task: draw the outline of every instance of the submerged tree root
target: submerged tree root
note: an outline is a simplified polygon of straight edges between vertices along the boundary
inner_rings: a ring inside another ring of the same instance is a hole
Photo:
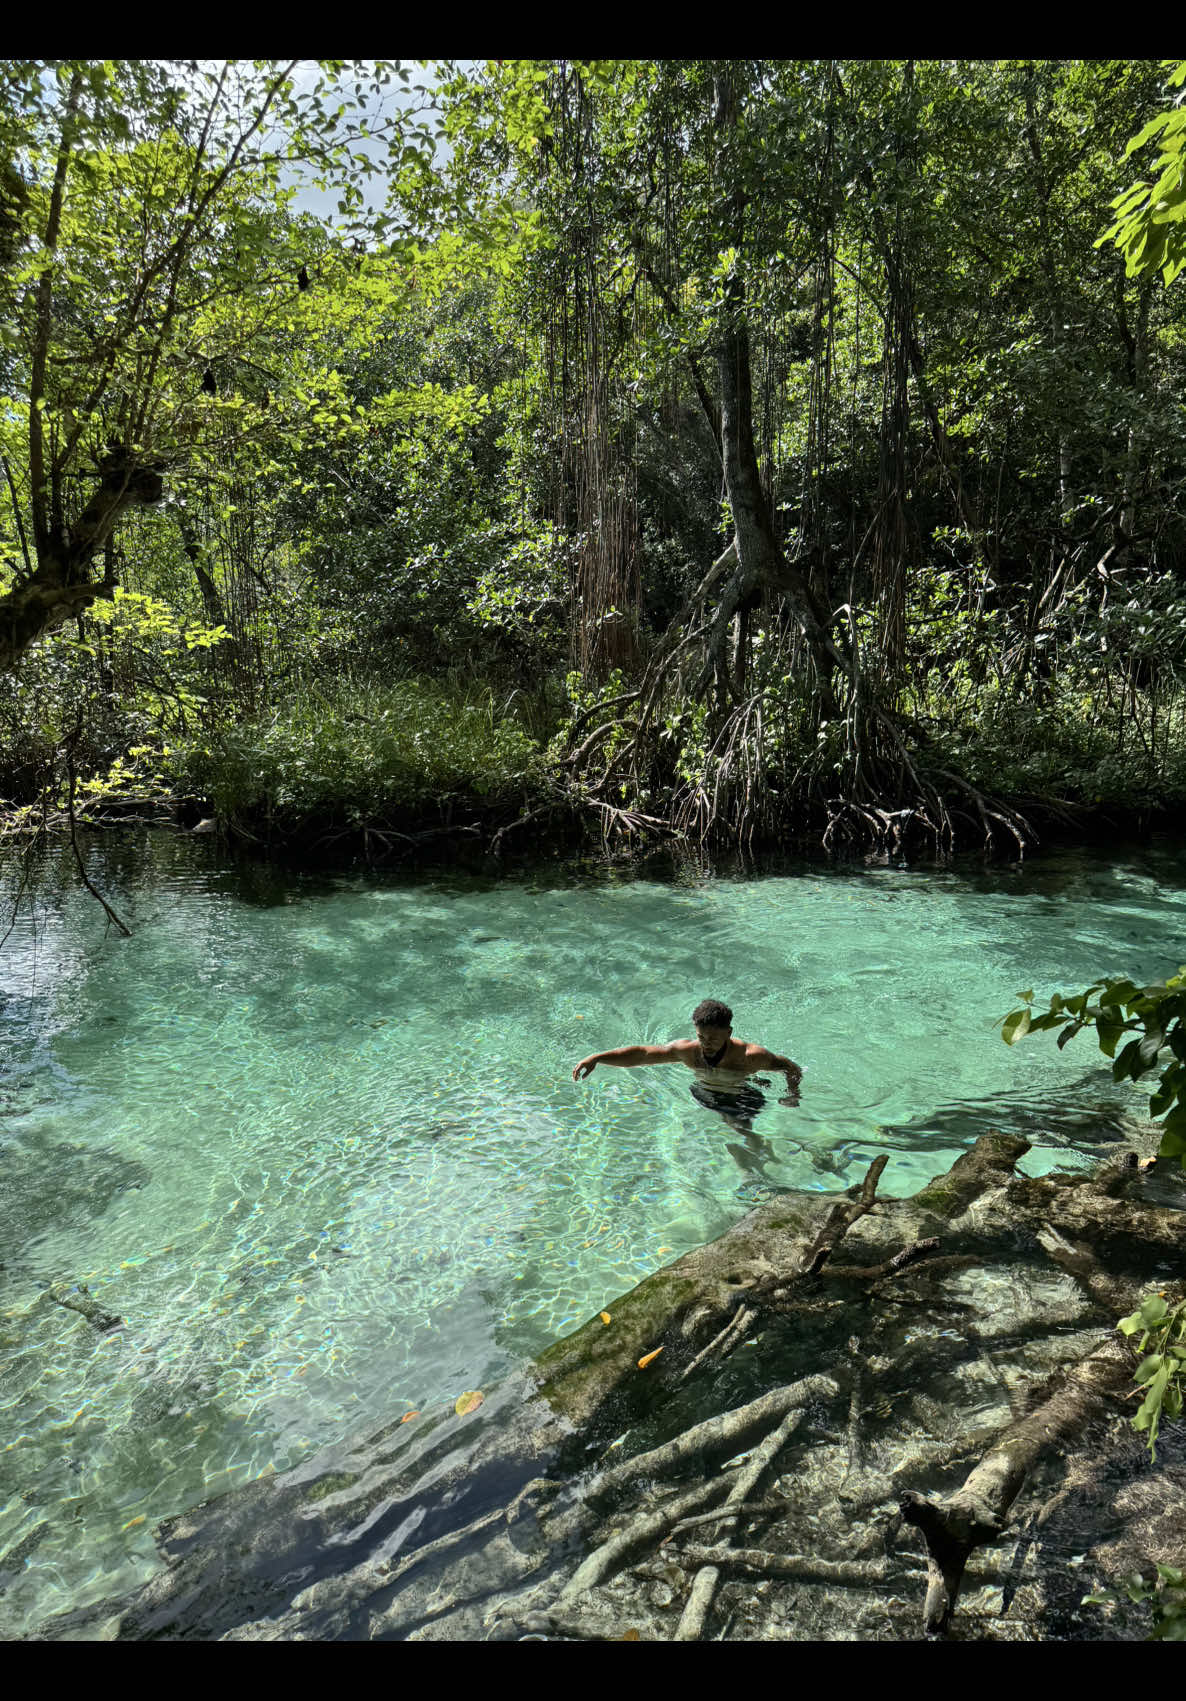
[[[101,1332],[120,1326],[123,1320],[120,1316],[109,1312],[90,1296],[88,1287],[84,1284],[79,1284],[76,1290],[71,1290],[60,1284],[48,1289],[50,1300],[62,1307],[79,1313]]]
[[[102,1603],[62,1623],[70,1633],[118,1610],[121,1636],[634,1639],[828,1634],[835,1615],[829,1592],[843,1588],[849,1633],[911,1634],[900,1591],[921,1581],[921,1553],[894,1549],[903,1523],[920,1531],[926,1550],[925,1632],[946,1631],[967,1581],[1012,1578],[1007,1590],[971,1603],[982,1635],[1007,1594],[1012,1628],[1046,1636],[1041,1577],[1092,1546],[1079,1527],[1061,1551],[1058,1458],[1067,1445],[1125,1429],[1132,1359],[1111,1326],[1186,1239],[1186,1216],[1126,1197],[1132,1166],[1112,1163],[1088,1178],[1028,1178],[1015,1172],[1026,1142],[1001,1134],[983,1136],[950,1170],[909,1199],[878,1198],[883,1158],[847,1194],[783,1196],[612,1304],[612,1327],[597,1319],[544,1355],[523,1390],[489,1391],[480,1413],[430,1412],[404,1434],[396,1424],[317,1471],[306,1465],[194,1514],[163,1540],[166,1569],[128,1603]],[[1008,1563],[987,1552],[1020,1513],[1027,1539]],[[606,1441],[620,1431],[634,1453],[607,1464]]]
[[[662,1446],[635,1456],[594,1479],[585,1492],[590,1499],[602,1500],[641,1479],[669,1475],[690,1464],[707,1465],[713,1458],[743,1451],[789,1412],[798,1411],[810,1403],[835,1396],[839,1392],[836,1382],[828,1376],[814,1375],[778,1389],[736,1409],[698,1423]]]
[[[1106,1398],[1117,1395],[1131,1375],[1131,1359],[1121,1344],[1110,1338],[1070,1374],[1058,1391],[997,1441],[957,1493],[937,1503],[911,1490],[903,1495],[899,1505],[903,1518],[922,1532],[928,1551],[928,1583],[923,1615],[924,1627],[930,1635],[945,1630],[958,1597],[965,1564],[974,1546],[994,1541],[1002,1532],[1005,1516],[1038,1458],[1062,1439],[1078,1434],[1103,1408]]]
[[[758,1448],[727,1495],[724,1512],[731,1517],[738,1513],[748,1497],[802,1421],[802,1411],[792,1410]],[[674,1636],[674,1640],[696,1640],[701,1636],[719,1578],[719,1568],[710,1562],[698,1572],[688,1602]]]

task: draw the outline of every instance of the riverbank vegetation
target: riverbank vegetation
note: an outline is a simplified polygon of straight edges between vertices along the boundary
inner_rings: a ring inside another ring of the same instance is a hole
[[[94,815],[169,796],[268,847],[393,856],[423,832],[592,829],[619,844],[678,833],[697,841],[1026,846],[1039,823],[1117,807],[1144,817],[1186,804],[1185,416],[1186,295],[1176,287],[1182,69],[1151,62],[510,62],[432,68],[421,103],[374,104],[410,74],[381,64],[360,81],[329,65],[311,93],[295,67],[9,62],[0,92],[5,496],[0,523],[0,788],[13,825],[68,807]],[[319,221],[294,202],[293,160],[337,186],[341,214]],[[371,210],[363,170],[383,184]]]

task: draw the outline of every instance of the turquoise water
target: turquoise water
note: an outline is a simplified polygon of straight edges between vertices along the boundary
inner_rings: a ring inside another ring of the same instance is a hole
[[[557,875],[495,885],[461,878],[419,884],[290,876],[228,867],[209,842],[160,837],[94,852],[90,872],[134,929],[124,940],[74,882],[47,874],[34,917],[23,910],[0,954],[3,1268],[0,1272],[0,1633],[17,1636],[51,1613],[134,1586],[157,1566],[151,1531],[159,1519],[296,1458],[353,1427],[479,1388],[681,1253],[719,1233],[778,1186],[838,1189],[859,1180],[872,1156],[892,1152],[882,1190],[905,1194],[947,1166],[984,1126],[1019,1127],[1035,1144],[1027,1171],[1090,1161],[1104,1108],[1145,1103],[1135,1090],[1113,1088],[1087,1037],[1062,1051],[1041,1038],[1009,1050],[994,1026],[1022,989],[1075,991],[1103,971],[1161,977],[1186,955],[1186,855],[1144,851],[1119,864],[1079,854],[998,872],[805,870],[753,879],[576,882]],[[689,1010],[705,995],[732,1003],[736,1033],[792,1055],[806,1071],[799,1109],[777,1106],[778,1082],[756,1126],[773,1152],[761,1172],[741,1167],[721,1119],[692,1101],[684,1069],[600,1070],[577,1086],[570,1071],[590,1050],[688,1035]],[[81,1283],[126,1325],[103,1335],[44,1293],[49,1282]]]

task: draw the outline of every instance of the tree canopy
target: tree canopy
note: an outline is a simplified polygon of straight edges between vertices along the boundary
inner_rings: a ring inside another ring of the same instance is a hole
[[[477,793],[515,815],[583,815],[626,843],[656,832],[756,842],[795,827],[830,842],[1031,842],[1037,817],[1114,800],[1144,810],[1186,795],[1178,684],[1186,643],[1182,574],[1183,310],[1177,276],[1181,154],[1180,63],[1016,59],[995,61],[547,60],[389,64],[8,62],[0,86],[0,282],[5,308],[0,632],[9,802],[18,811],[56,794],[68,740],[91,796],[181,789],[253,832],[346,835]],[[333,226],[298,209],[295,165],[337,192]],[[440,736],[383,745],[411,690]],[[1130,154],[1159,149],[1156,181],[1132,186]]]

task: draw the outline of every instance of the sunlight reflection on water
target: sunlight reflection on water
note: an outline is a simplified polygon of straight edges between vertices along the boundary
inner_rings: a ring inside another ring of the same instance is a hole
[[[912,1192],[989,1126],[1018,1129],[1036,1143],[1027,1170],[1087,1161],[1100,1132],[1101,1104],[1143,1106],[1141,1095],[1113,1088],[1090,1048],[1004,1047],[994,1026],[1023,985],[1069,992],[1102,972],[1167,973],[1186,930],[1186,860],[1167,856],[1119,866],[1081,855],[1002,872],[818,871],[690,884],[438,881],[419,884],[253,874],[254,889],[206,843],[162,839],[95,852],[94,875],[135,929],[130,941],[106,932],[98,908],[71,884],[20,921],[3,954],[4,1119],[2,1455],[11,1498],[0,1518],[0,1554],[41,1533],[0,1604],[0,1628],[17,1635],[52,1611],[129,1586],[157,1564],[150,1531],[159,1518],[296,1457],[356,1424],[478,1388],[782,1187],[850,1186],[879,1151],[894,1153],[883,1191]],[[793,1055],[806,1069],[801,1107],[779,1107],[777,1080],[757,1124],[772,1153],[759,1171],[738,1167],[732,1132],[691,1098],[682,1069],[600,1070],[578,1087],[570,1070],[589,1050],[687,1035],[689,1010],[704,995],[732,1002],[737,1033]],[[84,1283],[126,1326],[103,1336],[46,1297],[48,1282]]]

